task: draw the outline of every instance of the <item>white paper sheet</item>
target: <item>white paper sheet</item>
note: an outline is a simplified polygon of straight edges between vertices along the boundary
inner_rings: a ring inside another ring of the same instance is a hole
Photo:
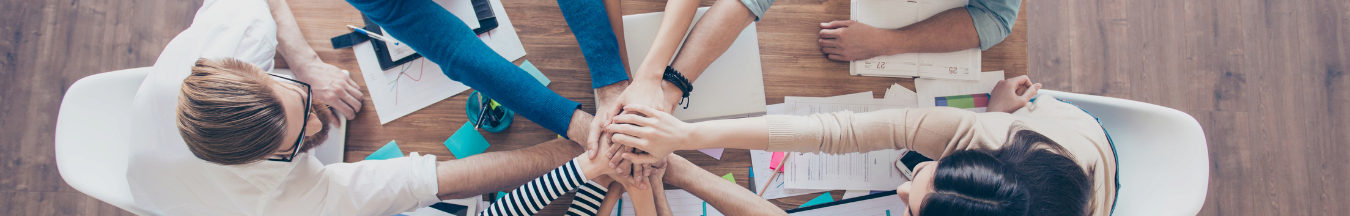
[[[713,206],[708,204],[703,200],[684,190],[665,190],[668,205],[675,216],[722,216],[723,214],[716,210]],[[614,209],[610,215],[635,216],[635,210],[632,204],[631,199],[628,193],[624,193],[621,198],[622,202],[622,206]]]
[[[784,186],[791,189],[844,190],[889,190],[897,187],[905,181],[901,172],[893,167],[893,162],[899,158],[901,150],[881,150],[872,152],[840,154],[835,155],[812,153],[790,153],[783,177],[786,181]],[[847,110],[855,112],[867,112],[885,109],[912,108],[912,104],[896,100],[874,99],[869,96],[865,98],[855,97],[812,98],[806,97],[786,97],[784,112],[793,115],[807,115],[815,113],[829,113]]]
[[[911,90],[898,84],[894,84],[889,88],[888,88],[883,99],[894,101],[899,103],[903,103],[917,107],[918,103],[918,94],[914,91]]]
[[[850,74],[855,75],[893,77],[924,77],[946,79],[969,80],[977,80],[981,66],[981,51],[977,48],[945,53],[910,53],[876,57],[868,59],[850,62]],[[865,24],[884,29],[895,29],[910,25],[926,19],[941,12],[968,4],[968,0],[910,0],[906,1],[890,0],[853,0],[851,4],[852,11],[851,19]]]
[[[996,83],[1004,79],[1004,71],[982,72],[978,82],[951,80],[928,79],[924,78],[915,80],[919,103],[919,107],[935,107],[935,97],[977,94],[982,93],[991,93]],[[983,110],[971,110],[978,112],[983,112]]]
[[[755,193],[764,190],[763,198],[768,199],[773,199],[803,195],[821,192],[827,190],[797,189],[790,189],[785,186],[786,178],[782,176],[775,178],[772,177],[774,170],[769,168],[772,155],[772,152],[760,150],[750,150],[752,161],[752,169],[755,171],[753,188]],[[772,182],[769,182],[770,177],[774,179]],[[765,191],[763,187],[769,187]],[[788,163],[783,166],[790,166]]]
[[[524,48],[500,0],[491,0],[493,11],[498,23],[498,27],[493,30],[478,35],[487,45],[508,61],[514,61],[526,55]]]
[[[842,199],[847,199],[869,195],[871,191],[869,190],[846,190],[844,194],[841,198]]]
[[[425,107],[455,95],[471,88],[461,83],[451,80],[443,74],[440,67],[424,58],[420,58],[388,70],[380,70],[372,45],[368,43],[362,43],[353,47],[370,95],[381,124],[387,123]]]

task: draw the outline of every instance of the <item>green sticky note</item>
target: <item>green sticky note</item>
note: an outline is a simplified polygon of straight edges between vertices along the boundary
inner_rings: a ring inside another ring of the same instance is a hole
[[[457,159],[463,159],[484,152],[490,145],[478,131],[470,124],[466,123],[444,142],[444,144],[452,153]]]
[[[736,183],[736,181],[732,173],[728,173],[725,175],[721,177],[733,183]]]
[[[830,193],[831,192],[825,192],[825,193],[807,202],[800,206],[800,207],[804,207],[821,204],[832,202],[834,201]]]
[[[379,149],[366,157],[365,160],[381,160],[395,158],[403,157],[403,154],[399,148],[394,141],[392,140],[384,146]]]
[[[972,95],[960,95],[958,96],[951,96],[947,97],[949,107],[953,107],[965,109],[970,108],[974,108],[975,104]]]
[[[530,62],[527,60],[522,63],[520,67],[536,79],[542,84],[546,86],[552,82],[543,74]]]

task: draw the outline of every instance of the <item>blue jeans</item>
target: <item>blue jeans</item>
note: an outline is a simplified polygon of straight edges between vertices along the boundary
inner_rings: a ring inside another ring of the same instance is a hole
[[[521,68],[506,60],[486,45],[458,18],[431,0],[349,0],[347,1],[394,37],[407,44],[424,57],[441,66],[444,74],[450,78],[475,89],[526,118],[558,134],[566,136],[573,112],[579,108],[580,104],[565,98],[548,89]]]

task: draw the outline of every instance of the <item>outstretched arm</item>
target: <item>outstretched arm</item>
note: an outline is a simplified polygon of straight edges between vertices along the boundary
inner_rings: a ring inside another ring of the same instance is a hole
[[[964,8],[955,8],[943,12],[924,20],[899,29],[881,29],[852,20],[844,20],[822,23],[818,43],[830,60],[845,61],[851,61],[871,58],[877,56],[892,55],[904,53],[933,53],[950,52],[980,47],[980,38],[969,12]]]
[[[583,152],[580,146],[568,140],[562,139],[556,139],[551,141],[518,150],[485,153],[472,157],[440,162],[437,165],[438,196],[443,199],[458,199],[517,187],[562,165]]]
[[[382,26],[388,34],[407,44],[424,57],[442,66],[443,73],[451,79],[465,84],[494,99],[524,117],[558,134],[569,136],[569,124],[578,110],[580,104],[562,97],[547,88],[517,66],[501,57],[485,44],[458,18],[430,0],[347,0],[354,6],[374,22]]]
[[[681,47],[671,66],[682,73],[691,83],[695,81],[711,63],[721,56],[733,43],[743,30],[756,19],[755,15],[742,3],[736,0],[719,0],[713,4],[699,21],[694,26],[685,40],[685,45]],[[669,102],[670,104],[678,103],[678,100]]]
[[[725,180],[704,170],[700,167],[677,155],[671,155],[668,160],[669,165],[663,179],[667,183],[682,188],[703,200],[725,215],[788,215],[784,211],[773,204],[740,186]]]
[[[296,78],[311,85],[315,98],[329,105],[348,119],[353,119],[362,106],[363,93],[361,93],[359,85],[340,69],[332,65],[322,62],[303,36],[289,7],[285,0],[269,0],[268,4],[277,26],[277,37],[278,45],[277,50],[287,61]]]

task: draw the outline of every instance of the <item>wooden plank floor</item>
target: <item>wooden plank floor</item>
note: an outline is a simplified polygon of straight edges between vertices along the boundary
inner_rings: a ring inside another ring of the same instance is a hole
[[[1046,88],[1131,99],[1179,109],[1195,117],[1204,128],[1208,138],[1211,164],[1209,193],[1201,215],[1348,215],[1350,199],[1350,150],[1347,146],[1350,98],[1350,79],[1343,74],[1350,68],[1350,9],[1350,0],[1307,0],[1285,1],[1225,0],[1036,0],[1029,3],[1029,74],[1033,80],[1044,82]]]
[[[1034,0],[1022,14],[1029,19],[1029,74],[1048,88],[1131,99],[1172,107],[1193,115],[1204,127],[1210,143],[1211,175],[1209,195],[1201,215],[1350,215],[1350,160],[1349,133],[1350,79],[1343,74],[1350,68],[1350,12],[1350,2],[1338,0],[1255,1],[1187,0]],[[151,65],[167,41],[187,26],[200,2],[165,0],[16,0],[0,2],[0,61],[0,157],[0,215],[114,215],[127,213],[73,190],[59,178],[53,158],[53,134],[56,112],[65,89],[79,78],[100,72]]]

